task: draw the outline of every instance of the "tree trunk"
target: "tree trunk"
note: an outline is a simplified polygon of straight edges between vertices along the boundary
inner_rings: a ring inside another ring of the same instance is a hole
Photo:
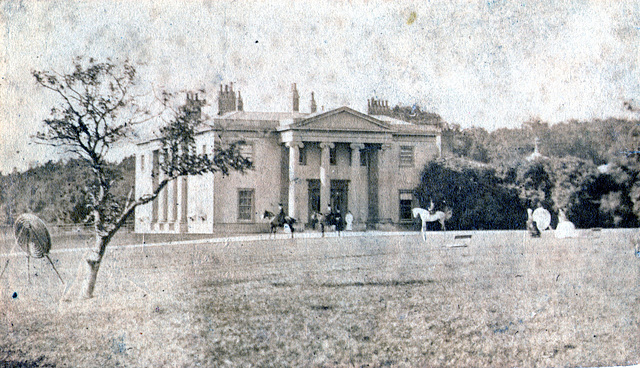
[[[98,271],[104,254],[104,249],[106,246],[104,239],[98,238],[100,239],[96,239],[96,249],[90,252],[90,253],[85,260],[85,279],[83,283],[82,290],[81,298],[87,299],[92,298],[96,283]]]
[[[86,259],[85,270],[85,279],[83,283],[82,292],[82,298],[87,299],[92,298],[96,283],[98,270],[101,262],[90,258]]]

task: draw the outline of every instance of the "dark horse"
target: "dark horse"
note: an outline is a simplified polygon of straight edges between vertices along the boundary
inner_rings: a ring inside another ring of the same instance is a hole
[[[292,237],[293,239],[293,234],[295,230],[293,225],[296,221],[294,218],[284,215],[284,213],[281,213],[276,216],[275,214],[267,210],[266,209],[263,215],[263,219],[270,219],[270,234],[276,234],[278,228],[280,227],[284,228],[285,223],[290,228]]]
[[[322,225],[322,233],[324,237],[325,225],[330,228],[333,226],[338,233],[338,237],[344,229],[346,223],[344,218],[340,212],[335,212],[331,211],[328,215],[324,216],[321,223]]]

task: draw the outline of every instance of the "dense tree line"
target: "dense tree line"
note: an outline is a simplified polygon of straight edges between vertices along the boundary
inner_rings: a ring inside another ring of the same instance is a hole
[[[518,128],[503,128],[490,132],[478,127],[462,129],[457,125],[445,124],[443,130],[444,146],[448,152],[455,156],[463,157],[480,162],[496,164],[520,160],[534,151],[535,138],[539,139],[539,149],[542,154],[549,157],[561,157],[572,156],[592,162],[596,165],[606,164],[630,152],[636,151],[639,133],[638,125],[639,121],[610,118],[587,121],[580,121],[572,120],[551,125],[536,119],[525,122]]]
[[[448,229],[518,229],[523,227],[526,221],[526,209],[519,199],[518,189],[508,186],[504,177],[498,174],[497,169],[488,165],[462,159],[437,160],[429,163],[422,173],[420,186],[416,189],[417,199],[421,207],[428,208],[432,200],[436,209],[441,210],[448,206],[452,211],[453,215],[446,225]]]
[[[425,207],[433,200],[436,205],[452,207],[453,216],[449,226],[459,229],[523,229],[526,218],[526,208],[544,207],[552,213],[552,227],[556,222],[559,209],[565,210],[567,217],[579,227],[637,227],[640,214],[640,157],[638,153],[638,120],[605,119],[586,122],[573,121],[551,125],[537,120],[526,122],[516,129],[499,129],[490,133],[481,128],[461,129],[457,126],[445,125],[443,134],[445,159],[430,163],[423,171],[420,185],[416,190],[418,205]],[[532,158],[537,137],[540,156]]]
[[[416,190],[418,205],[428,207],[431,200],[439,207],[449,206],[455,213],[449,224],[452,229],[523,229],[526,221],[526,208],[544,207],[552,212],[554,226],[558,209],[564,209],[569,219],[579,227],[637,227],[640,213],[640,163],[638,151],[639,120],[608,119],[585,122],[571,121],[552,125],[536,120],[529,121],[514,129],[505,128],[490,132],[478,127],[466,129],[447,124],[436,114],[425,112],[416,107],[397,106],[391,110],[394,117],[421,123],[442,125],[445,158],[431,163],[423,170],[421,184]],[[78,159],[64,162],[50,162],[23,172],[0,175],[0,224],[11,224],[17,215],[24,212],[35,213],[50,223],[70,223],[86,221],[88,213],[86,184],[90,178],[90,169]],[[114,192],[120,198],[125,198],[134,184],[134,158],[130,157],[112,167],[113,173],[120,178]],[[527,160],[533,151],[536,137],[542,158],[531,161]]]
[[[82,223],[89,214],[89,210],[86,184],[90,182],[90,168],[80,160],[72,159],[67,161],[49,162],[29,169],[24,172],[15,172],[8,174],[0,175],[0,224],[8,225],[13,223],[16,217],[23,213],[27,212],[36,214],[48,223],[62,224],[67,223]],[[113,192],[122,201],[133,187],[135,174],[135,162],[134,157],[129,157],[118,163],[111,164],[111,170],[119,180],[115,181]]]

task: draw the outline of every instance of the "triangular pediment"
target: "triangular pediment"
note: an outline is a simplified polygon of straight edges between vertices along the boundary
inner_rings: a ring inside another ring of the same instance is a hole
[[[386,132],[390,131],[390,126],[386,123],[375,118],[346,107],[342,107],[337,109],[309,117],[303,120],[297,122],[291,125],[289,129],[298,130],[315,130],[338,131],[382,132]]]

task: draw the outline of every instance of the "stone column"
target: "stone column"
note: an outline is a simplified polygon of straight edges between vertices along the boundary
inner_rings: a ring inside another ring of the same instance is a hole
[[[396,204],[397,200],[395,200],[391,197],[390,192],[392,180],[389,176],[391,175],[389,168],[393,166],[394,161],[391,156],[392,150],[391,151],[392,146],[389,144],[382,144],[379,152],[378,163],[379,177],[378,185],[379,189],[378,193],[379,215],[380,222],[388,222],[388,220],[392,218],[391,204]]]
[[[188,176],[183,176],[178,179],[180,182],[180,216],[179,215],[180,231],[182,233],[188,233],[188,213],[187,215],[188,207]]]
[[[329,174],[331,169],[330,168],[330,149],[334,147],[334,144],[329,142],[320,142],[321,152],[320,179],[321,184],[320,197],[320,206],[321,212],[326,211],[327,204],[330,204],[330,178]]]
[[[167,184],[162,190],[159,196],[158,196],[160,200],[160,207],[159,222],[164,223],[168,222],[168,208],[169,192],[168,194],[169,187]],[[160,180],[164,179],[162,178],[162,176]]]
[[[299,163],[299,151],[303,146],[303,142],[287,142],[287,146],[289,149],[289,178],[288,187],[289,188],[288,195],[288,215],[291,217],[296,218],[296,186],[299,181],[296,176]]]
[[[353,143],[350,145],[351,151],[351,167],[349,189],[349,209],[354,217],[354,222],[358,223],[363,222],[364,218],[365,199],[364,194],[364,189],[366,184],[366,180],[361,180],[361,170],[360,161],[361,149],[364,149],[364,144],[358,143]]]

